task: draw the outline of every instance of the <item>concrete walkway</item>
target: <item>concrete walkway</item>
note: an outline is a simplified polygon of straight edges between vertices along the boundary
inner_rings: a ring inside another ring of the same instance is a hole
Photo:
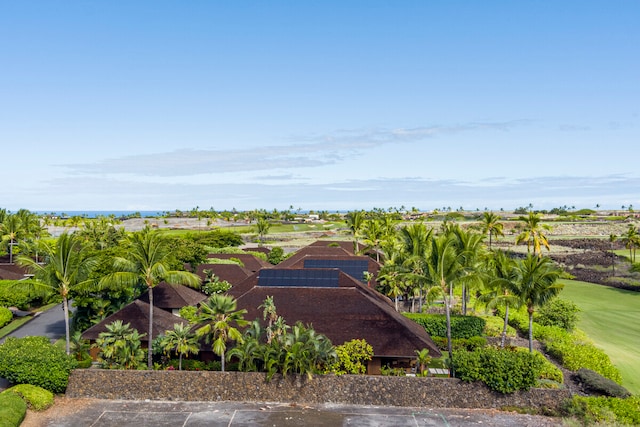
[[[161,427],[198,427],[202,426],[225,427],[255,426],[259,427],[288,426],[347,426],[356,427],[373,426],[406,427],[440,426],[447,427],[476,425],[502,427],[520,426],[527,427],[549,427],[562,425],[560,419],[489,410],[437,409],[359,406],[348,406],[327,404],[313,407],[287,404],[226,402],[177,402],[70,399],[66,403],[56,405],[44,414],[30,413],[21,427],[116,427],[130,425]]]

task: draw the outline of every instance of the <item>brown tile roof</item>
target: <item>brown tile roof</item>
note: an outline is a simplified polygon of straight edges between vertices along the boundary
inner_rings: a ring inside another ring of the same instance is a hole
[[[334,247],[338,246],[352,255],[356,254],[354,253],[354,241],[345,241],[323,240],[317,240],[306,247]],[[359,245],[362,249],[363,246],[360,243]]]
[[[302,248],[276,266],[279,268],[288,268],[297,263],[302,259],[309,256],[317,257],[324,256],[341,256],[345,257],[354,256],[352,253],[340,247],[314,246],[307,246]]]
[[[267,296],[272,296],[278,313],[292,326],[297,321],[312,325],[317,332],[325,334],[336,346],[352,339],[365,339],[374,349],[375,357],[415,357],[415,350],[427,348],[433,357],[440,357],[440,352],[424,329],[395,310],[390,300],[378,292],[363,285],[349,276],[339,272],[339,287],[326,287],[258,286],[259,274],[255,274],[229,292],[238,299],[238,308],[247,309],[246,319],[257,319],[262,321],[262,312],[259,307]]]
[[[244,268],[248,270],[253,273],[263,268],[268,268],[273,266],[266,261],[264,261],[251,254],[209,254],[208,258],[228,259],[235,258],[240,260],[244,264]]]
[[[136,329],[141,334],[146,334],[148,330],[149,318],[149,304],[138,299],[129,304],[122,309],[102,320],[102,321],[88,329],[82,335],[83,339],[93,340],[97,339],[100,333],[107,331],[106,326],[117,320],[121,320],[124,324],[129,323],[131,328]],[[175,323],[180,323],[187,324],[188,322],[181,318],[154,306],[153,311],[153,338],[163,334],[168,330],[172,330]],[[145,343],[149,341],[147,335],[140,340]]]
[[[195,306],[207,298],[207,295],[201,292],[182,285],[170,285],[166,282],[162,282],[153,288],[154,306],[165,310],[178,309],[185,306]],[[149,302],[148,292],[145,292],[138,298],[148,304]]]
[[[0,280],[18,280],[25,279],[26,275],[30,274],[27,269],[16,264],[11,264],[8,263],[4,264],[0,264]]]
[[[206,276],[203,270],[211,270],[217,277],[230,283],[233,285],[240,283],[253,273],[247,269],[236,264],[200,264],[197,268],[195,273],[204,280]]]

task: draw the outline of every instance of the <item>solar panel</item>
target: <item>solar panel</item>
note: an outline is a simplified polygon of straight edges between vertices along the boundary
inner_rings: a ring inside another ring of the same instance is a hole
[[[339,287],[339,275],[340,271],[337,269],[264,269],[260,271],[258,279],[258,286],[269,287],[269,286],[290,287]]]
[[[368,271],[368,261],[366,260],[329,259],[305,259],[303,264],[304,268],[337,268],[356,279],[362,281],[364,280],[364,272]]]

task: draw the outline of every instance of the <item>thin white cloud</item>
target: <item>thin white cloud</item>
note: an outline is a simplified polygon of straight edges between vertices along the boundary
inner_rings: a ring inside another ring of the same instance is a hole
[[[294,139],[295,143],[288,145],[277,145],[235,149],[180,149],[169,152],[116,157],[93,163],[80,163],[63,165],[75,174],[96,176],[105,175],[133,174],[143,176],[172,177],[247,171],[274,170],[297,168],[312,168],[338,164],[346,159],[358,156],[367,150],[381,146],[397,143],[410,143],[442,135],[483,130],[506,131],[527,121],[512,121],[491,123],[472,123],[447,126],[364,130],[344,130],[325,135],[303,136]]]

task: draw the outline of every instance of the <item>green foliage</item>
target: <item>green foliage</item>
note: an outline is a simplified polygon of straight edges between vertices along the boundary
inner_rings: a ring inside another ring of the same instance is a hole
[[[381,375],[386,376],[406,376],[406,373],[404,369],[400,368],[395,368],[384,365],[382,366],[381,367]]]
[[[107,331],[100,333],[94,345],[99,351],[98,357],[102,362],[103,368],[112,369],[144,369],[143,363],[145,356],[145,351],[141,347],[141,338],[144,334],[140,335],[136,329],[132,329],[129,323],[125,324],[120,320],[117,320],[106,326]]]
[[[486,346],[487,342],[486,338],[477,336],[476,337],[466,338],[452,338],[452,350],[463,350],[472,351],[478,348]],[[448,343],[446,337],[432,337],[433,342],[437,345],[440,350],[445,351],[448,349]]]
[[[12,288],[12,287],[15,282],[14,280],[0,280],[0,306],[7,307],[16,307],[22,310],[28,309],[33,299],[30,295],[28,291]]]
[[[221,361],[212,361],[206,362],[194,359],[183,359],[182,362],[182,370],[191,371],[221,371]],[[172,359],[166,362],[166,369],[171,370],[179,370],[180,361],[177,359]]]
[[[487,316],[482,317],[485,321],[485,325],[483,335],[489,337],[499,337],[501,336],[504,324],[504,319],[496,316]],[[511,326],[507,326],[507,337],[517,337],[516,329]]]
[[[211,248],[217,248],[236,247],[241,245],[244,243],[242,238],[239,234],[227,229],[215,229],[217,230],[196,233],[192,236],[193,240],[198,243]]]
[[[27,405],[23,399],[17,394],[9,391],[0,392],[0,427],[16,427],[20,426],[26,415]]]
[[[538,323],[545,326],[557,326],[569,331],[573,330],[576,326],[579,319],[579,314],[580,310],[578,306],[572,302],[561,298],[554,298],[540,308],[534,316],[534,320]]]
[[[46,337],[33,336],[20,338],[9,337],[0,347],[0,376],[15,384],[29,384],[38,386],[55,393],[62,393],[66,389],[70,372],[75,366],[75,362],[72,357],[68,356],[64,350],[59,347],[52,345]]]
[[[457,316],[451,316],[451,338],[469,338],[475,336],[482,336],[486,321],[482,318],[473,316]],[[428,333],[433,337],[446,337],[447,328],[446,327],[446,316],[438,314],[408,313],[404,313],[405,316],[423,326]]]
[[[192,269],[206,261],[208,251],[204,244],[194,241],[193,239],[181,237],[167,237],[168,244],[172,256],[168,264],[173,270],[184,270],[184,265],[189,264]]]
[[[596,393],[599,395],[614,397],[626,398],[631,396],[631,393],[622,386],[611,380],[589,369],[581,368],[575,374],[577,379],[582,383],[584,387],[592,393]]]
[[[50,391],[34,385],[26,384],[19,384],[4,391],[3,393],[14,393],[22,397],[29,408],[35,411],[43,411],[50,407],[54,404],[54,394]]]
[[[246,251],[242,249],[234,247],[224,247],[222,248],[210,248],[208,253],[215,254],[249,254],[255,256],[255,257],[265,261],[267,260],[267,256],[265,253],[256,251]],[[209,258],[207,262],[212,263],[220,259],[213,258]],[[229,261],[227,260],[221,260],[224,261]]]
[[[585,425],[600,423],[600,425],[624,425],[635,426],[640,425],[640,397],[632,397],[624,399],[611,397],[586,397],[575,395],[571,399],[566,402],[563,409],[565,415],[577,418]]]
[[[204,284],[202,286],[202,291],[207,295],[219,294],[223,294],[227,292],[233,286],[229,282],[221,279],[217,276],[210,270],[203,270],[206,276]]]
[[[197,320],[198,315],[197,312],[197,307],[193,306],[185,306],[180,308],[179,313],[180,317],[186,320],[191,323],[195,323]]]
[[[365,374],[367,369],[367,362],[371,360],[373,356],[373,347],[363,339],[354,339],[341,345],[334,347],[337,355],[337,360],[326,368],[326,373],[333,373],[337,375],[348,374]]]
[[[276,265],[283,261],[285,258],[284,250],[281,247],[277,246],[272,248],[267,256],[267,260],[270,264],[275,265]]]
[[[13,318],[13,314],[9,309],[4,307],[0,307],[0,327],[2,327],[9,323]]]
[[[464,351],[455,351],[453,359],[455,376],[461,380],[470,382],[481,381],[493,390],[505,394],[514,392],[518,390],[527,390],[535,386],[542,370],[542,361],[532,353],[492,347],[485,347],[472,352]]]

